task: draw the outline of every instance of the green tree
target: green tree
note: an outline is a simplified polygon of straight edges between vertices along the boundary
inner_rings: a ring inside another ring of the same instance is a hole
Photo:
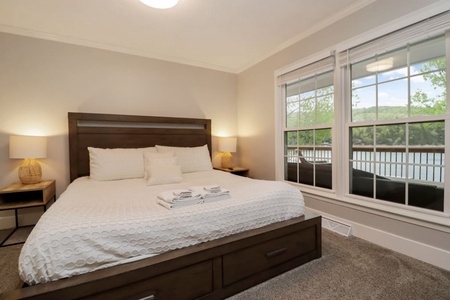
[[[419,71],[419,72],[424,74],[423,77],[425,81],[429,81],[435,90],[440,91],[440,93],[436,97],[432,98],[426,93],[418,89],[411,97],[411,115],[431,115],[444,114],[446,111],[446,98],[447,100],[446,91],[446,58],[440,58],[438,59],[431,60],[423,66]]]

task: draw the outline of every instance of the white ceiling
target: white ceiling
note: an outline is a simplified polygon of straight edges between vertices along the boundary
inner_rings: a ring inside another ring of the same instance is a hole
[[[144,5],[138,0],[0,0],[0,31],[110,50],[230,72],[237,73],[326,26],[346,16],[371,3],[376,0],[180,0],[176,7],[166,10],[153,9]]]

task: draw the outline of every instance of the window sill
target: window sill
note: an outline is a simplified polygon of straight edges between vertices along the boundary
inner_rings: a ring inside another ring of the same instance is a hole
[[[305,196],[315,199],[346,207],[368,213],[374,214],[404,222],[429,228],[440,231],[450,233],[450,215],[440,212],[412,207],[408,207],[398,204],[387,202],[380,200],[374,200],[347,194],[343,197],[338,197],[334,191],[328,191],[286,181],[284,181],[299,188]]]

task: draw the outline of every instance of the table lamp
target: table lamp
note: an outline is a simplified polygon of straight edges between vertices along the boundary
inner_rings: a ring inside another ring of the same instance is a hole
[[[19,178],[23,184],[30,184],[39,183],[42,178],[42,172],[40,164],[36,159],[42,158],[46,158],[47,150],[47,138],[38,136],[10,136],[9,150],[10,150],[10,159],[24,159],[19,168]]]
[[[232,169],[233,167],[233,158],[231,152],[236,152],[237,138],[229,137],[221,137],[223,138],[219,138],[219,144],[218,151],[223,152],[221,160],[221,167],[225,169]]]

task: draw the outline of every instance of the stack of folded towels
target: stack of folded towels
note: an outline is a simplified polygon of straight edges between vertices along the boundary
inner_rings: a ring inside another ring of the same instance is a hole
[[[204,203],[200,193],[195,193],[188,189],[178,189],[172,190],[162,192],[158,194],[157,203],[169,209],[181,207],[190,205]]]
[[[222,200],[225,199],[229,198],[229,190],[223,189],[218,185],[209,185],[205,186],[193,186],[188,189],[195,193],[199,193],[201,196],[205,201],[205,202]]]
[[[180,189],[165,191],[158,194],[157,203],[169,209],[172,209],[191,205],[200,204],[208,202],[212,202],[222,200],[229,198],[229,190],[223,189],[218,185],[209,185],[207,186],[194,186],[187,189]]]

